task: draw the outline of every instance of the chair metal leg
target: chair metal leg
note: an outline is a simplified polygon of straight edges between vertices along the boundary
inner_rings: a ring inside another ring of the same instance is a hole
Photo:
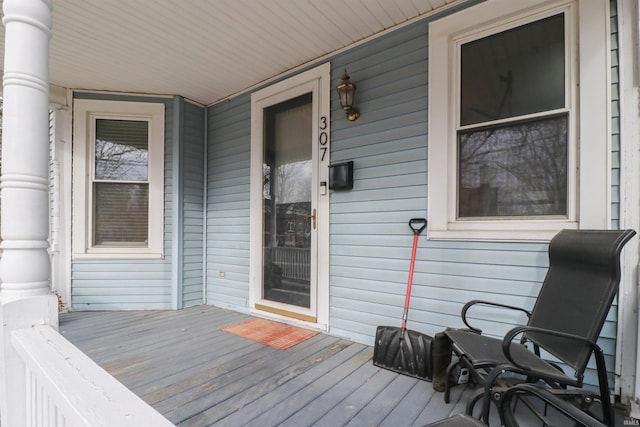
[[[614,415],[614,411],[612,410],[610,390],[609,391],[608,380],[606,370],[606,363],[604,358],[604,354],[601,348],[596,346],[594,350],[594,354],[596,362],[602,410],[603,418],[603,423],[608,426],[614,426],[615,422]]]
[[[444,392],[444,400],[446,404],[450,403],[450,397],[451,379],[451,375],[455,367],[460,364],[459,358],[450,363],[447,368],[446,373],[446,378]]]

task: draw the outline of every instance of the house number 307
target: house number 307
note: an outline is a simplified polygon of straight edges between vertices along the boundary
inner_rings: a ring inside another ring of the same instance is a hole
[[[327,122],[327,116],[320,116],[320,129],[319,140],[321,156],[321,161],[324,161],[326,154],[328,150],[327,143],[328,145],[328,135],[326,131],[327,127],[328,127]]]

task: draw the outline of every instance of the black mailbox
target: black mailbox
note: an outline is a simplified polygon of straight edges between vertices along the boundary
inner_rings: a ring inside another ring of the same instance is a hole
[[[353,188],[353,161],[346,162],[329,165],[329,188],[335,190],[349,190]]]

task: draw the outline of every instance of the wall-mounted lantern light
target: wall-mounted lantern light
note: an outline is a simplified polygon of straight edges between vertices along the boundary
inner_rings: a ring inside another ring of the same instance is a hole
[[[341,107],[345,110],[348,121],[355,121],[360,115],[358,110],[353,107],[354,94],[357,86],[350,82],[350,78],[345,68],[342,78],[342,82],[336,87],[336,89],[339,95]]]

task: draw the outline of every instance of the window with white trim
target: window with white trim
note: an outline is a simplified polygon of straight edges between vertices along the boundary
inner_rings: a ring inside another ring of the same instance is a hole
[[[608,2],[603,0],[550,1],[541,5],[535,1],[491,0],[433,23],[430,27],[429,112],[429,236],[436,239],[493,240],[547,240],[562,228],[606,228],[608,224],[610,133],[608,54]]]
[[[164,192],[164,104],[154,103],[85,100],[81,99],[74,102],[74,229],[73,250],[74,256],[127,257],[161,257],[163,252]]]

